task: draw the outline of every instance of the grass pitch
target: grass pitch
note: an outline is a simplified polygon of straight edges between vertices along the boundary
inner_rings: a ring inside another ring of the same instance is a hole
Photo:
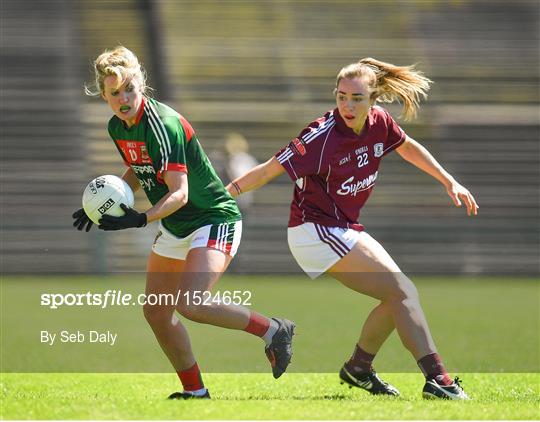
[[[472,400],[467,402],[426,401],[421,398],[423,378],[410,355],[403,347],[394,333],[380,351],[375,362],[376,369],[402,392],[402,398],[373,397],[366,392],[340,385],[336,373],[352,351],[363,321],[376,302],[353,292],[328,279],[312,282],[303,277],[226,276],[217,287],[223,290],[251,290],[254,309],[271,316],[284,316],[297,322],[293,361],[286,374],[278,380],[272,379],[261,340],[246,333],[186,322],[205,382],[212,395],[212,400],[182,402],[164,400],[169,394],[181,388],[145,321],[139,306],[120,306],[102,309],[85,306],[52,310],[40,305],[40,295],[45,292],[95,292],[113,288],[136,293],[144,290],[144,274],[131,274],[112,277],[88,276],[4,277],[1,281],[0,415],[2,419],[226,419],[230,420],[331,419],[455,419],[482,420],[540,419],[539,284],[537,279],[487,278],[479,279],[418,277],[414,279],[439,350],[451,374],[458,374]],[[80,343],[48,345],[40,342],[40,330],[69,330],[102,329],[119,333],[115,346]]]
[[[2,344],[0,359],[0,372],[63,373],[169,373],[170,367],[143,316],[141,306],[110,306],[104,309],[93,306],[66,306],[56,309],[40,306],[40,294],[47,293],[102,292],[113,289],[135,295],[144,291],[144,274],[135,273],[113,276],[90,276],[6,277],[1,280],[1,319]],[[540,284],[538,280],[504,278],[414,277],[427,318],[439,351],[451,373],[540,373],[540,327],[539,312]],[[308,373],[335,373],[350,355],[359,336],[363,322],[377,301],[351,291],[332,279],[309,280],[306,276],[225,276],[215,290],[235,290],[252,292],[252,309],[267,315],[285,317],[297,323],[293,362],[287,372]],[[243,332],[195,323],[182,319],[190,334],[193,347],[203,373],[266,373],[268,363],[265,359],[261,340]],[[393,333],[377,355],[375,366],[380,373],[418,373],[418,366],[401,344],[397,334]],[[115,332],[118,338],[114,346],[86,342],[45,344],[39,340],[42,329],[58,334],[63,330],[71,332],[94,330]]]
[[[153,374],[3,374],[1,383],[2,419],[189,419],[253,420],[308,419],[316,420],[333,419],[353,420],[374,419],[434,419],[489,420],[539,419],[539,388],[540,378],[538,374],[463,374],[464,385],[472,400],[465,402],[429,401],[421,399],[422,376],[418,374],[385,374],[384,378],[398,387],[403,395],[399,398],[376,397],[357,389],[350,389],[339,384],[337,374],[293,374],[284,374],[277,382],[270,374],[207,374],[204,379],[213,396],[213,400],[171,401],[165,400],[165,396],[180,388],[175,375]]]

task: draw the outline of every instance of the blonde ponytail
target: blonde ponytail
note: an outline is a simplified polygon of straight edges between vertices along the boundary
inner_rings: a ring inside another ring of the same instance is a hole
[[[402,103],[403,107],[402,115],[406,121],[415,118],[419,107],[420,100],[427,98],[427,93],[430,87],[432,81],[423,75],[421,71],[416,70],[414,65],[408,66],[397,66],[371,58],[364,58],[357,62],[343,68],[339,73],[337,78],[336,87],[340,80],[344,78],[366,77],[369,85],[372,90],[371,98],[374,103],[378,102],[391,103],[395,101]]]

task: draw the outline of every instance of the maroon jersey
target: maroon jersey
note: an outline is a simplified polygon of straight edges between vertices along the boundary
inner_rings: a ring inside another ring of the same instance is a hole
[[[363,230],[363,226],[357,223],[361,209],[367,200],[375,184],[381,159],[404,142],[406,135],[385,109],[374,105],[370,110],[363,129],[359,135],[347,127],[337,108],[328,112],[305,128],[291,143],[276,154],[276,158],[286,170],[292,180],[296,182],[289,223],[289,228],[308,222],[334,227],[352,228],[358,230]]]

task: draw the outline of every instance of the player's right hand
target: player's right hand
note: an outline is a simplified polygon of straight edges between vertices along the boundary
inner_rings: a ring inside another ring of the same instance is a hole
[[[456,207],[462,207],[462,202],[466,205],[467,211],[468,216],[477,216],[479,207],[474,197],[465,187],[454,181],[451,185],[447,187],[447,192]]]
[[[93,224],[93,223],[88,217],[85,212],[83,208],[81,208],[73,213],[72,217],[75,219],[73,226],[77,228],[81,232],[84,228],[87,233],[91,228]],[[86,229],[85,229],[85,225],[86,225]]]

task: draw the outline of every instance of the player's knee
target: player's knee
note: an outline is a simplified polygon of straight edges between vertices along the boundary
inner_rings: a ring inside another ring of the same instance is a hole
[[[419,298],[418,291],[412,281],[402,275],[398,275],[395,279],[390,288],[385,302],[395,303],[404,303],[402,302],[412,303],[419,302]]]
[[[146,320],[153,329],[157,329],[164,328],[170,325],[172,316],[170,311],[166,308],[161,306],[151,305],[145,304],[143,307],[143,313]]]
[[[198,305],[191,303],[187,304],[185,303],[177,307],[177,311],[183,316],[188,319],[195,322],[205,322],[205,318],[208,310],[208,306],[200,304]]]

